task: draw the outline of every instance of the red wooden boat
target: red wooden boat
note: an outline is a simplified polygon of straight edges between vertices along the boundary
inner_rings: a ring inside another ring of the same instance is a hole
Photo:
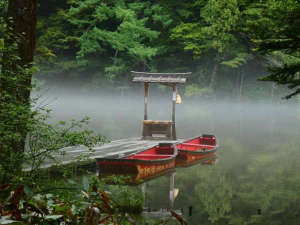
[[[216,137],[213,135],[210,135],[204,134],[200,136],[178,144],[177,143],[178,153],[176,160],[176,167],[179,166],[186,166],[192,164],[192,163],[196,163],[210,157],[216,156],[217,144]]]
[[[160,144],[148,149],[135,153],[126,156],[113,158],[96,158],[99,169],[99,173],[100,177],[108,175],[119,175],[130,176],[134,180],[142,180],[157,176],[167,171],[175,168],[175,159],[177,155],[177,148],[175,144],[165,143],[160,143]]]

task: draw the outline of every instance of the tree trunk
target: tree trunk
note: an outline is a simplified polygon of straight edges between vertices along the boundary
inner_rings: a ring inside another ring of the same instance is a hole
[[[240,79],[239,91],[239,95],[238,99],[239,97],[239,102],[241,102],[242,98],[243,89],[244,83],[244,75],[243,70],[241,70]]]
[[[32,73],[31,71],[35,46],[36,26],[36,13],[37,5],[36,0],[8,0],[8,9],[6,17],[7,28],[4,37],[4,48],[2,70],[0,74],[0,152],[2,168],[5,172],[5,176],[1,177],[7,183],[10,179],[22,170],[22,164],[23,160],[26,136],[28,131],[28,122],[31,116],[30,105],[30,97]]]
[[[11,87],[8,84],[6,79],[1,79],[1,88],[7,88],[9,92],[17,97],[17,99],[22,101],[23,103],[28,104],[29,100],[31,84],[31,80],[32,74],[29,72],[25,74],[19,75],[20,70],[26,69],[30,69],[33,61],[33,57],[35,48],[36,24],[36,13],[37,5],[36,0],[9,0],[8,5],[7,18],[7,33],[4,38],[5,51],[3,57],[3,67],[2,72],[10,76],[14,73],[14,76],[20,76],[15,79],[17,82],[15,87]],[[18,56],[18,58],[11,57],[13,56]],[[12,46],[17,45],[14,47]]]
[[[239,98],[240,84],[240,79],[239,72],[236,70],[234,70],[236,78],[235,82],[236,92],[236,97],[238,101]]]
[[[218,68],[218,64],[220,63],[216,62],[213,68],[212,75],[211,73],[211,78],[209,87],[213,89],[214,89],[216,85],[216,80],[217,82],[216,78],[217,78],[216,76]]]
[[[276,83],[273,83],[271,89],[271,101],[274,102],[274,94],[276,87]]]
[[[214,65],[213,70],[211,75],[211,79],[210,82],[209,87],[212,91],[212,95],[215,100],[216,100],[216,90],[215,90],[217,82],[217,72],[219,64],[219,63],[217,60]]]

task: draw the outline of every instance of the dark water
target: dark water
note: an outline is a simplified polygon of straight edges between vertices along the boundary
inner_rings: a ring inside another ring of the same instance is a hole
[[[174,203],[174,208],[183,209],[185,217],[190,224],[232,224],[236,225],[261,224],[274,224],[295,225],[300,224],[300,104],[279,103],[275,104],[263,103],[251,103],[221,102],[209,103],[198,100],[186,101],[183,97],[183,103],[177,106],[177,133],[179,137],[185,138],[197,136],[203,133],[211,133],[216,135],[219,142],[218,159],[217,163],[211,166],[196,165],[191,167],[176,170],[175,181],[175,188],[179,189],[179,193]],[[143,99],[141,95],[125,97],[97,96],[82,97],[72,95],[60,97],[50,105],[53,110],[55,120],[78,118],[88,114],[91,118],[90,128],[99,132],[112,139],[140,136],[141,132],[141,123],[143,116]],[[146,190],[146,206],[152,208],[167,208],[168,204],[170,183],[168,175],[148,182]],[[149,109],[150,119],[170,119],[171,110],[169,98],[161,97],[158,102],[150,102]],[[192,206],[192,216],[188,213]]]

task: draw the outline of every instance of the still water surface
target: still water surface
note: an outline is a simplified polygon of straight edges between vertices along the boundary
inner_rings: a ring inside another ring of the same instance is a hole
[[[215,134],[219,140],[218,159],[217,163],[211,166],[196,165],[188,168],[177,169],[175,177],[175,188],[179,189],[179,193],[174,203],[175,208],[184,210],[184,214],[190,224],[275,224],[296,225],[300,223],[300,105],[284,103],[273,104],[261,103],[250,103],[220,102],[210,103],[194,100],[188,100],[177,106],[177,133],[179,138],[187,138],[197,136],[203,133]],[[143,99],[140,95],[127,97],[78,97],[73,96],[60,97],[50,105],[53,110],[55,120],[80,118],[86,115],[91,116],[91,123],[89,128],[101,133],[112,139],[141,136],[141,123],[143,116]],[[164,176],[148,182],[146,190],[146,199],[145,206],[152,208],[168,208],[170,176]],[[150,102],[149,109],[150,119],[170,119],[171,109],[169,99],[161,97],[158,102]],[[192,215],[189,214],[192,206]]]

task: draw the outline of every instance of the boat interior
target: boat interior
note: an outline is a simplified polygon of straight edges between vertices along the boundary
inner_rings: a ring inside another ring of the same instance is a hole
[[[132,159],[151,160],[168,158],[174,156],[175,152],[174,152],[175,150],[173,146],[174,145],[164,144],[160,144],[144,151],[128,156],[126,159]]]
[[[178,150],[182,150],[181,149],[193,151],[200,150],[209,150],[215,148],[216,144],[216,140],[215,136],[211,135],[202,135],[202,136],[192,139],[177,145]]]

